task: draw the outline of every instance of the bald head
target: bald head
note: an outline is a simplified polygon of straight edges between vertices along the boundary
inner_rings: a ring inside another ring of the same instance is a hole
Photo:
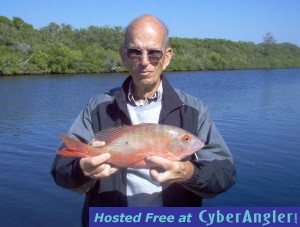
[[[148,15],[148,14],[139,17],[135,19],[130,23],[126,29],[125,34],[125,44],[124,42],[125,48],[128,44],[128,41],[132,36],[133,33],[139,30],[149,30],[151,29],[162,35],[164,42],[164,46],[165,48],[169,47],[168,36],[168,29],[164,23],[159,19],[152,15]]]

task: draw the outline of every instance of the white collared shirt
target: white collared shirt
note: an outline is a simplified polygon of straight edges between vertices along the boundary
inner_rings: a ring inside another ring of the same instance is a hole
[[[128,168],[127,175],[127,202],[129,207],[159,207],[163,206],[162,197],[162,191],[163,187],[168,185],[162,185],[155,182],[151,180],[149,173],[149,169],[140,169]],[[140,100],[136,101],[133,96],[131,89],[129,90],[128,97],[129,102],[127,106],[130,116],[132,124],[149,123],[158,123],[162,105],[162,92],[163,94],[162,82],[157,91],[150,97],[145,100]]]
[[[161,100],[163,91],[162,84],[162,82],[160,82],[160,84],[156,92],[154,93],[150,96],[144,99],[138,100],[137,100],[132,91],[132,81],[129,87],[128,98],[128,99],[130,103],[135,105],[138,106],[143,106],[148,104],[152,102],[154,102],[158,100]]]

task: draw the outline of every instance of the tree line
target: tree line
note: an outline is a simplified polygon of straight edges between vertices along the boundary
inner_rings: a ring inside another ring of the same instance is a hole
[[[0,75],[31,74],[86,73],[119,72],[123,72],[127,70],[122,66],[118,52],[123,40],[124,28],[118,26],[112,27],[106,26],[102,27],[92,26],[82,29],[75,29],[71,25],[51,23],[48,25],[39,29],[35,29],[32,25],[25,22],[20,17],[14,17],[11,19],[0,15]],[[278,44],[270,32],[263,37],[262,43],[257,44],[250,42],[235,42],[223,39],[206,39],[170,37],[170,44],[174,51],[174,56],[167,70],[172,71],[220,70],[235,69],[259,69],[282,68],[295,68],[300,67],[300,48],[294,44],[288,43],[282,43]]]

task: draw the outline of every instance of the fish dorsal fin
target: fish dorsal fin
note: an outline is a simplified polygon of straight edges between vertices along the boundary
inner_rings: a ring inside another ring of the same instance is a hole
[[[135,129],[141,128],[148,125],[155,125],[151,123],[142,123],[144,124],[132,125],[126,125],[109,128],[102,130],[101,131],[96,133],[95,136],[95,140],[106,141],[104,142],[108,143],[118,137],[123,134],[131,131]]]

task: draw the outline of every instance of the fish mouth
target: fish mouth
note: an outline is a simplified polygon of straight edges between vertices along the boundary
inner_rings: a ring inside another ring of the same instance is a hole
[[[203,148],[205,144],[206,143],[202,140],[197,138],[197,140],[196,138],[192,145],[194,147],[195,151],[197,151]]]

